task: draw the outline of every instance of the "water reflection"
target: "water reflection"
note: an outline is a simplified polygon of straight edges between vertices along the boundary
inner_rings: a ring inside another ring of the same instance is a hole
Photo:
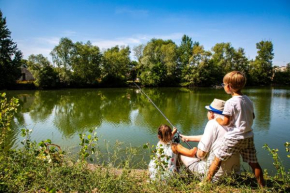
[[[120,89],[104,89],[92,90],[88,89],[72,90],[48,91],[39,91],[17,94],[16,97],[20,99],[20,110],[16,117],[19,125],[28,125],[27,121],[23,116],[24,112],[28,114],[33,123],[46,122],[50,117],[53,121],[53,124],[63,135],[68,137],[95,127],[99,127],[105,122],[117,128],[121,125],[128,125],[133,124],[137,127],[141,127],[145,126],[150,134],[155,134],[158,126],[165,123],[168,124],[165,119],[144,95],[137,89]],[[231,96],[225,94],[223,90],[207,89],[161,88],[159,89],[145,88],[143,90],[175,126],[185,134],[202,133],[207,120],[205,106],[210,104],[214,97],[226,100]],[[273,92],[273,89],[256,89],[254,90],[246,90],[245,94],[249,95],[253,101],[255,106],[256,118],[255,123],[258,124],[257,130],[269,130],[271,119],[272,98],[279,96],[287,97],[287,93],[283,92]],[[285,103],[290,103],[287,99]],[[132,120],[132,112],[134,116]]]
[[[254,108],[255,113],[255,117],[256,117],[254,121],[254,129],[259,131],[261,130],[265,130],[263,131],[269,130],[269,128],[271,120],[271,111],[272,95],[273,89],[265,88],[260,88],[262,89],[258,89],[252,90],[247,92],[247,95],[250,97],[254,104],[255,110]],[[256,125],[258,122],[259,126]]]
[[[8,91],[6,96],[19,98],[20,102],[20,107],[13,124],[14,129],[12,131],[7,142],[7,147],[11,147],[15,144],[20,143],[19,130],[24,127],[35,130],[33,133],[32,139],[37,141],[52,138],[54,142],[66,147],[74,147],[78,145],[78,134],[97,127],[99,136],[104,139],[114,142],[117,140],[130,144],[135,147],[140,146],[148,142],[155,144],[158,140],[156,136],[158,126],[161,124],[169,124],[165,119],[144,95],[138,89],[128,88],[115,88],[113,89],[76,89],[41,91]],[[205,106],[210,104],[214,98],[228,100],[231,96],[226,94],[222,89],[199,88],[194,89],[176,88],[143,88],[144,92],[148,95],[166,116],[182,133],[190,135],[197,134],[202,134],[205,125],[207,121]],[[289,131],[290,101],[290,88],[277,89],[271,88],[249,88],[244,90],[244,93],[250,97],[254,104],[256,117],[254,125],[255,140],[259,158],[269,157],[266,152],[262,149],[263,144],[268,143],[271,147],[283,150],[283,143],[287,141],[290,135]],[[267,168],[272,167],[270,162],[261,166]],[[286,159],[286,154],[282,154]]]
[[[101,102],[101,96],[96,92],[89,92],[91,91],[86,92],[83,90],[69,90],[62,93],[59,98],[57,103],[54,108],[54,119],[53,124],[66,136],[71,136],[76,133],[80,133],[92,128],[100,126],[102,122],[102,115],[100,110]]]

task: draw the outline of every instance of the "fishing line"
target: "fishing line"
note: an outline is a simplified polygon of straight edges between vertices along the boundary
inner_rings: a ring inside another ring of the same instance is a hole
[[[133,81],[133,82],[136,86],[141,92],[143,94],[147,97],[147,98],[153,105],[161,114],[167,121],[171,126],[172,128],[176,128],[165,115],[157,106],[145,92]],[[192,148],[190,144],[186,141],[183,141],[189,146],[187,147]],[[181,134],[177,129],[177,133],[178,137],[182,137],[179,135]]]

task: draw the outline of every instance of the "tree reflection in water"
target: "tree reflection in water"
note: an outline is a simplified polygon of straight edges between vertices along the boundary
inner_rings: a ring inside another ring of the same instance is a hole
[[[168,124],[165,119],[143,94],[136,88],[103,88],[101,89],[75,89],[40,91],[7,91],[7,97],[17,97],[20,101],[20,107],[13,124],[14,129],[11,134],[9,145],[11,147],[16,142],[19,137],[19,130],[24,127],[31,129],[35,129],[34,139],[41,140],[49,138],[54,138],[56,143],[69,147],[78,145],[78,134],[86,132],[90,129],[98,128],[98,135],[100,135],[100,141],[105,140],[113,142],[117,140],[130,144],[135,147],[140,146],[148,142],[154,145],[157,141],[156,132],[160,124]],[[207,112],[205,108],[215,98],[227,100],[232,96],[225,94],[224,89],[198,88],[191,89],[183,88],[141,88],[148,95],[171,122],[175,126],[184,134],[189,135],[202,134],[207,120]],[[256,118],[254,122],[255,141],[260,156],[267,156],[262,149],[262,145],[267,142],[271,146],[279,148],[279,144],[274,141],[286,141],[285,137],[290,135],[289,131],[285,129],[288,124],[284,122],[289,119],[290,97],[290,88],[279,89],[265,88],[249,88],[242,91],[251,98],[254,103]],[[271,140],[273,137],[280,138],[276,140]],[[281,147],[283,150],[283,143]]]

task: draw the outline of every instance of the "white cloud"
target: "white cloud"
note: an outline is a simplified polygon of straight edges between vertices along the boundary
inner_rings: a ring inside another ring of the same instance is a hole
[[[118,38],[114,40],[106,40],[104,39],[92,41],[93,44],[101,48],[102,49],[107,49],[113,47],[117,45],[122,46],[126,46],[131,45],[140,44],[142,43],[141,39],[135,38]]]
[[[45,57],[47,57],[50,61],[51,59],[50,53],[52,49],[48,48],[44,48],[31,46],[26,46],[22,48],[20,45],[19,48],[22,52],[23,54],[23,58],[28,59],[29,56],[33,54],[36,55],[41,54]]]
[[[97,46],[101,48],[102,49],[107,49],[113,47],[117,45],[122,46],[131,46],[129,47],[135,46],[141,44],[145,44],[149,41],[154,38],[158,39],[162,39],[166,40],[170,39],[174,41],[178,40],[182,40],[181,39],[183,35],[182,33],[172,33],[174,34],[162,35],[135,35],[131,37],[116,38],[115,40],[110,40],[102,39],[94,40],[93,39],[92,44]]]
[[[59,37],[37,37],[39,38],[35,38],[35,43],[39,44],[42,45],[40,44],[45,44],[54,45],[54,46],[58,44],[60,39]]]
[[[97,46],[103,51],[104,51],[109,48],[111,48],[117,45],[120,46],[128,46],[132,49],[133,47],[141,44],[145,44],[153,38],[158,39],[168,40],[168,39],[172,40],[176,42],[180,40],[182,40],[181,39],[183,35],[182,33],[172,33],[174,34],[160,35],[135,35],[131,37],[116,38],[115,40],[108,40],[104,39],[94,40],[92,42],[93,45]],[[135,59],[133,51],[131,50],[130,58],[133,60]]]
[[[98,39],[88,38],[92,43],[92,44],[97,46],[102,50],[103,50],[116,46],[116,45],[121,46],[129,46],[132,48],[135,46],[142,44],[145,44],[153,38],[166,40],[170,39],[177,42],[177,41],[182,40],[181,39],[183,35],[182,33],[172,33],[174,34],[152,35],[141,34],[130,36],[132,37],[123,37],[112,39]],[[26,59],[32,54],[41,54],[51,60],[50,52],[51,52],[56,45],[58,45],[61,37],[57,37],[55,36],[53,37],[37,37],[24,40],[22,40],[16,41],[19,49],[20,50],[22,51],[23,55]],[[72,42],[81,41],[79,40],[74,40],[73,38]],[[71,34],[76,34],[73,32],[71,32]]]
[[[46,57],[50,60],[51,58],[50,53],[55,46],[59,43],[60,38],[58,37],[36,37],[34,38],[27,39],[23,40],[18,40],[17,42],[16,40],[18,49],[23,53],[23,58],[27,59],[30,55],[35,54],[33,55],[41,54]]]
[[[23,40],[16,40],[18,49],[23,53],[23,58],[27,59],[30,55],[35,54],[33,55],[41,54],[51,60],[50,52],[51,52],[56,45],[58,45],[61,38],[62,37],[66,36],[67,37],[73,36],[77,33],[76,32],[68,30],[67,31],[63,31],[59,37],[55,36],[49,37],[38,37],[30,38]]]
[[[174,41],[177,40],[181,40],[181,39],[184,34],[182,33],[174,33],[172,34],[165,35],[155,36],[158,38],[165,40],[169,40],[169,39]]]

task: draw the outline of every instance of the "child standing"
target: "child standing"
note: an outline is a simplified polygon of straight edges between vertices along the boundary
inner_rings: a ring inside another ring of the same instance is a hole
[[[173,137],[177,131],[178,130],[174,127],[172,132],[171,128],[167,125],[161,125],[158,129],[158,135],[159,141],[156,147],[156,154],[150,162],[149,165],[149,172],[151,180],[154,180],[159,179],[164,180],[169,177],[175,172],[177,171],[176,163],[177,161],[178,155],[173,152],[174,151],[178,150],[177,146],[179,147],[177,144],[172,142]],[[191,155],[195,155],[197,148],[195,148],[191,150]]]
[[[236,152],[240,153],[243,159],[243,161],[248,163],[251,167],[254,173],[258,183],[262,187],[264,186],[264,182],[262,170],[258,162],[256,155],[256,150],[254,144],[254,135],[252,129],[253,120],[255,117],[254,113],[253,104],[251,100],[247,96],[242,94],[241,89],[245,86],[246,82],[246,78],[241,72],[237,71],[232,71],[224,76],[223,81],[223,86],[226,93],[232,95],[232,98],[226,101],[223,112],[224,119],[218,118],[216,120],[219,124],[223,126],[227,126],[228,131],[225,135],[221,145],[219,149],[216,153],[216,156],[209,169],[207,177],[207,181],[211,181],[212,177],[215,173],[221,164],[221,162],[225,160],[229,157]]]

